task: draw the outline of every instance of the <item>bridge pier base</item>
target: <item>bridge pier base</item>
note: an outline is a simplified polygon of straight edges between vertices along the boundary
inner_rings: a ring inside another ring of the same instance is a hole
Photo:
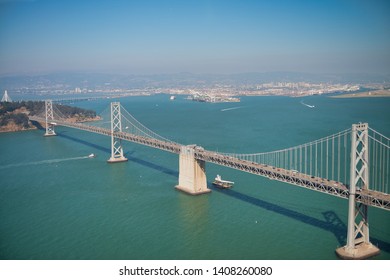
[[[379,254],[380,250],[375,246],[370,243],[362,243],[360,244],[355,246],[354,248],[348,249],[347,246],[341,247],[337,249],[336,248],[336,253],[340,258],[345,259],[355,260],[366,259]]]
[[[122,162],[126,162],[129,160],[125,157],[123,156],[121,157],[111,157],[106,161],[109,163],[115,163]]]
[[[179,183],[175,188],[186,193],[193,195],[198,195],[208,193],[212,191],[207,188],[207,182],[205,170],[205,161],[199,160],[195,158],[195,145],[188,146],[182,146],[179,157]]]
[[[54,126],[49,126],[51,127],[46,127],[46,131],[44,135],[46,137],[52,136],[56,136],[57,135],[54,131]]]

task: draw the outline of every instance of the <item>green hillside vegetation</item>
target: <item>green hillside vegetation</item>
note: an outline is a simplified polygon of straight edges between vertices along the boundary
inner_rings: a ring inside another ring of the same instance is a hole
[[[19,102],[0,102],[0,128],[8,125],[11,123],[22,129],[32,128],[31,127],[28,116],[38,115],[43,116],[45,111],[45,103],[42,101],[23,101]],[[90,119],[96,117],[96,112],[92,110],[88,110],[80,108],[63,105],[56,104],[55,106],[61,111],[62,115],[66,118],[75,118],[78,120]]]
[[[23,113],[16,113],[14,114],[9,114],[1,115],[0,118],[0,126],[4,126],[8,125],[9,122],[13,121],[15,125],[20,126],[21,126],[25,129],[29,128],[30,127],[29,123],[29,119],[27,115]]]

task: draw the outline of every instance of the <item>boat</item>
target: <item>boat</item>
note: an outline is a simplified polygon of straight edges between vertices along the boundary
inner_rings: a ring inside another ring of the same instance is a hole
[[[307,104],[302,101],[301,100],[301,104],[310,108],[315,108],[315,105],[313,105]]]
[[[219,175],[217,175],[213,183],[216,187],[223,188],[231,188],[233,186],[234,182],[225,180],[222,180],[221,176]]]
[[[170,100],[175,100],[176,97],[174,96],[170,96]]]
[[[97,156],[93,153],[92,153],[87,157],[91,158],[95,158]]]

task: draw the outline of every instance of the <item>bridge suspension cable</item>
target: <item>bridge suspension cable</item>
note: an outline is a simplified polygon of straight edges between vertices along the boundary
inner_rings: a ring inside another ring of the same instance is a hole
[[[121,109],[120,110],[121,114],[122,126],[122,132],[133,134],[139,136],[165,141],[171,143],[177,143],[160,135],[154,132],[142,124],[121,105]],[[90,124],[90,125],[107,129],[111,129],[111,113],[109,105],[99,115],[101,119]],[[62,120],[66,120],[66,118],[59,108],[53,104],[53,109],[55,113],[54,119]]]
[[[62,120],[66,120],[66,119],[65,115],[61,112],[57,105],[58,104],[53,104],[53,107],[54,119]]]
[[[172,143],[177,143],[160,135],[154,132],[142,124],[136,119],[122,106],[121,105],[122,123],[123,131],[129,133],[139,136],[155,139]]]
[[[370,180],[369,184],[371,189],[377,191],[389,194],[390,190],[390,184],[389,180],[390,170],[390,139],[382,134],[371,128],[369,128],[368,138],[369,146],[369,166]]]
[[[350,146],[351,129],[347,129],[334,134],[314,141],[289,148],[269,152],[246,154],[241,154],[223,153],[224,155],[251,162],[267,165],[313,176],[345,183],[349,181]]]

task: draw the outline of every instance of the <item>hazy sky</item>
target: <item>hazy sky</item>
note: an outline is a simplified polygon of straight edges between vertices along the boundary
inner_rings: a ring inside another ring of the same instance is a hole
[[[255,1],[243,0],[199,1],[105,0],[0,0],[0,74],[37,73],[55,71],[79,71],[142,74],[184,72],[205,73],[227,73],[279,71],[290,71],[328,73],[351,72],[390,73],[390,1],[384,0],[328,0]]]

